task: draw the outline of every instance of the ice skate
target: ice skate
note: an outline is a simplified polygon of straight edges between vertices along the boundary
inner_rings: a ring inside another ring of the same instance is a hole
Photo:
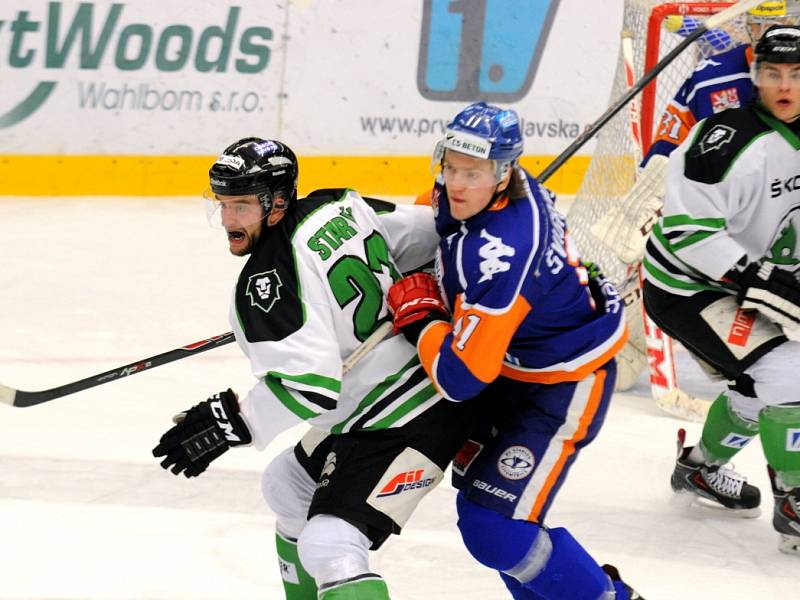
[[[627,599],[617,598],[614,600],[645,600],[640,594],[629,585],[621,579],[617,568],[610,564],[606,564],[601,567],[615,584],[615,589],[617,586],[616,584],[620,584],[627,593]]]
[[[775,501],[772,525],[779,534],[779,550],[784,553],[800,555],[800,488],[797,487],[789,490],[784,489],[779,483],[774,470],[768,466],[772,490]]]
[[[671,488],[684,499],[688,499],[690,505],[719,510],[732,516],[747,518],[754,518],[760,516],[760,492],[758,488],[746,482],[746,478],[734,471],[731,467],[696,464],[690,461],[688,457],[693,447],[684,447],[685,437],[685,430],[680,429],[678,433],[678,456],[671,480]]]

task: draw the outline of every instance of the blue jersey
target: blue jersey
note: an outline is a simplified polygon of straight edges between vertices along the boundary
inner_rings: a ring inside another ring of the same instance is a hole
[[[690,76],[683,84],[662,114],[654,142],[648,152],[648,158],[655,154],[667,156],[685,140],[691,128],[699,121],[729,108],[738,108],[747,104],[754,94],[749,71],[752,58],[752,47],[748,44],[744,44],[720,54],[712,56],[700,62]]]
[[[502,199],[486,210],[465,221],[458,221],[450,217],[444,182],[437,181],[432,198],[441,240],[437,257],[437,278],[453,314],[452,323],[436,322],[427,327],[419,338],[418,347],[423,366],[441,393],[450,399],[461,400],[476,396],[484,387],[500,376],[520,381],[542,383],[579,381],[610,360],[623,346],[627,336],[620,297],[612,285],[602,277],[590,279],[569,240],[564,219],[555,209],[550,193],[519,167],[518,174],[525,183],[523,195],[512,200]]]

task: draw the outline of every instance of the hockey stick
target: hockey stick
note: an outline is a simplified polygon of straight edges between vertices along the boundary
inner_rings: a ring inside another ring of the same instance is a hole
[[[647,73],[626,93],[620,98],[586,130],[579,136],[541,172],[537,179],[543,183],[557,170],[607,123],[612,118],[630,102],[633,98],[680,54],[689,46],[710,29],[714,28],[733,19],[761,3],[764,0],[742,0],[711,16],[700,26],[688,35]]]
[[[57,387],[38,391],[27,391],[19,390],[0,384],[0,402],[15,407],[29,407],[129,376],[228,344],[235,340],[233,331],[222,334],[114,369]],[[384,322],[343,362],[343,374],[347,373],[370,351],[392,331],[392,322]]]

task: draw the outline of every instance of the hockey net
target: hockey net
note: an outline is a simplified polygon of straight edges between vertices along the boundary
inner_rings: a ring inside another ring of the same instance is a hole
[[[626,196],[633,186],[638,172],[638,161],[642,151],[646,153],[656,134],[661,114],[682,83],[691,73],[699,61],[715,50],[707,45],[694,44],[682,53],[668,66],[634,99],[639,117],[642,147],[641,151],[633,141],[630,111],[622,110],[600,130],[593,156],[584,179],[568,212],[570,231],[585,259],[599,264],[607,275],[623,292],[635,285],[636,271],[620,260],[602,243],[592,235],[590,228]],[[632,34],[634,66],[634,80],[638,80],[683,39],[679,34],[670,32],[664,24],[671,15],[689,16],[701,19],[730,6],[733,2],[661,2],[657,0],[625,0],[623,28]],[[621,47],[611,93],[610,105],[628,91]],[[730,34],[733,45],[747,41],[743,17],[725,26],[726,32]]]
[[[686,49],[634,98],[635,105],[622,110],[601,129],[587,173],[567,214],[569,229],[580,250],[583,259],[598,264],[623,294],[630,309],[628,322],[632,343],[646,353],[649,369],[651,393],[659,407],[672,414],[692,420],[702,420],[709,403],[695,390],[686,393],[685,376],[678,385],[671,340],[643,314],[638,265],[625,263],[605,244],[593,235],[592,227],[606,215],[611,215],[632,189],[637,177],[642,154],[647,152],[655,137],[665,107],[700,61],[718,52],[748,42],[744,16],[723,26],[728,39],[728,47],[699,42]],[[631,40],[633,52],[633,81],[637,81],[683,40],[680,30],[674,33],[667,28],[667,23],[674,25],[677,15],[682,23],[697,22],[730,6],[733,2],[666,2],[655,0],[626,0],[622,29]],[[630,90],[631,78],[627,78],[621,43],[610,99],[610,105]],[[637,320],[630,316],[637,313],[645,317]],[[604,230],[605,223],[597,226]]]

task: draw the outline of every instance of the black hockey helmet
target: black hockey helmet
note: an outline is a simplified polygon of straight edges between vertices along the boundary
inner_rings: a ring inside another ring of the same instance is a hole
[[[282,142],[254,137],[247,137],[237,141],[227,147],[209,170],[210,187],[214,194],[234,196],[256,194],[265,211],[269,213],[274,198],[280,195],[289,205],[297,198],[298,164],[294,152]]]
[[[754,51],[756,64],[762,62],[791,64],[800,63],[800,27],[793,25],[772,25],[765,32],[756,44]]]

